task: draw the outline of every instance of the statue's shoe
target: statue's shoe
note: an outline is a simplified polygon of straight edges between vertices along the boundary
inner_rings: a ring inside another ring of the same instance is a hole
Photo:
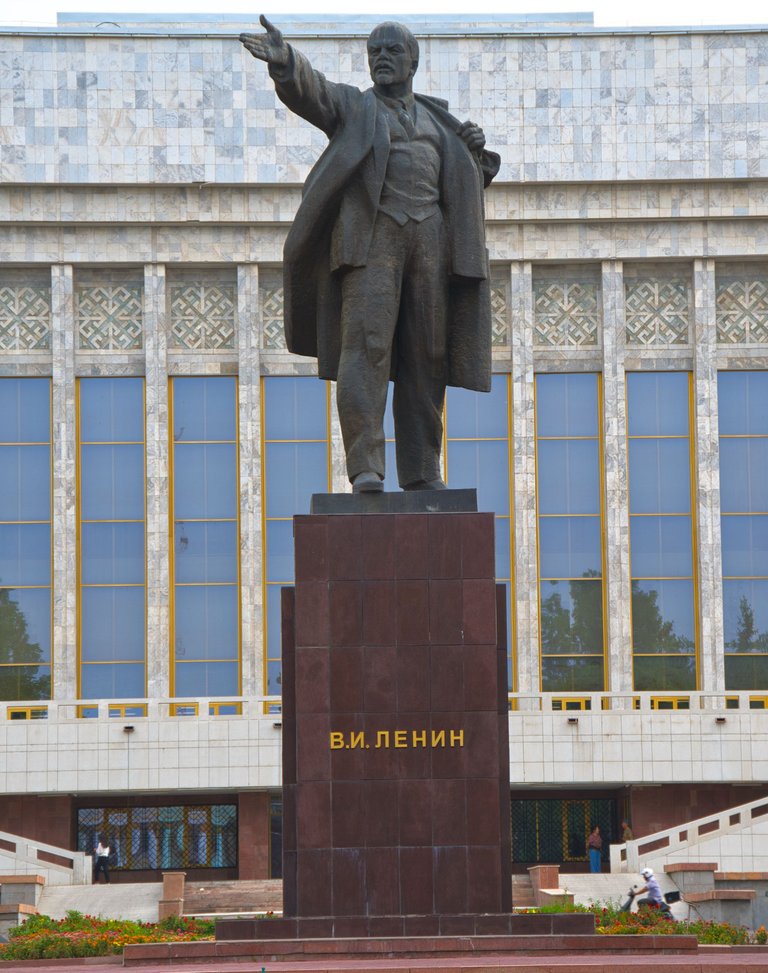
[[[383,482],[377,473],[369,471],[365,471],[358,474],[353,481],[353,493],[370,492],[379,492],[383,491]]]
[[[403,487],[403,490],[407,491],[418,490],[443,490],[447,489],[446,485],[442,479],[437,478],[437,479],[426,481],[423,480],[408,484]]]

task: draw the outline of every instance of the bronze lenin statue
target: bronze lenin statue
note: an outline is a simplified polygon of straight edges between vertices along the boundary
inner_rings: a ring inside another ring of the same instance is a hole
[[[285,330],[289,351],[317,358],[319,377],[337,381],[337,400],[349,476],[355,492],[381,491],[385,468],[383,420],[388,382],[394,381],[393,405],[398,479],[403,490],[444,489],[440,468],[443,404],[447,384],[487,392],[491,382],[491,329],[489,267],[484,234],[483,191],[499,170],[499,155],[485,150],[485,136],[477,124],[455,120],[444,101],[412,92],[412,82],[419,60],[418,42],[406,26],[387,22],[375,27],[366,43],[373,87],[365,90],[327,80],[262,16],[263,34],[242,34],[239,39],[253,56],[266,62],[278,96],[290,109],[324,131],[330,142],[306,180],[302,200],[284,248]]]

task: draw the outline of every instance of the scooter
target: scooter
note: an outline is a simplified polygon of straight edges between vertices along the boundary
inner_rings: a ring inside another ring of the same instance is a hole
[[[649,908],[658,908],[665,919],[673,920],[672,912],[668,901],[679,901],[680,896],[678,892],[666,893],[663,901],[657,905],[650,905]],[[637,886],[633,885],[628,891],[626,900],[620,906],[619,912],[631,912],[632,904],[638,893]]]

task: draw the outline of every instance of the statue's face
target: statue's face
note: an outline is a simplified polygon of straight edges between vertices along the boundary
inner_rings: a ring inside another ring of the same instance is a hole
[[[416,66],[402,33],[394,27],[384,26],[373,30],[367,44],[369,71],[375,84],[386,86],[401,84],[413,76]]]

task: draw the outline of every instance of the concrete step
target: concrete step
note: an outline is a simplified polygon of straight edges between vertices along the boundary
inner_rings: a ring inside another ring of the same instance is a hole
[[[527,908],[531,908],[535,906],[534,896],[530,876],[526,874],[516,874],[512,876],[512,903],[514,909]]]
[[[271,880],[212,882],[187,882],[186,886],[183,910],[185,915],[232,915],[246,913],[282,912],[283,905],[282,888],[282,880]]]

